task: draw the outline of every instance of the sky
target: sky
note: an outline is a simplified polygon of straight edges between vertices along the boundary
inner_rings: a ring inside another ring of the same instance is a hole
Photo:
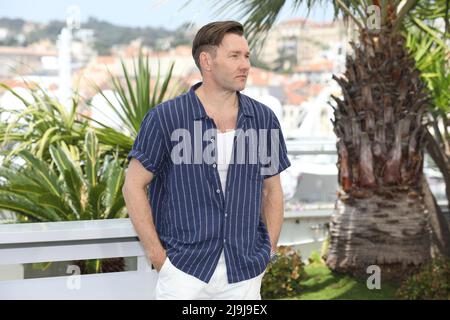
[[[64,20],[67,16],[67,8],[73,5],[78,5],[81,10],[81,22],[85,21],[90,16],[116,24],[124,26],[139,27],[162,27],[173,30],[186,21],[198,25],[203,25],[211,21],[228,19],[239,20],[239,16],[234,16],[229,13],[220,15],[216,14],[217,9],[212,9],[212,3],[218,0],[192,0],[188,3],[184,0],[64,0],[0,0],[0,17],[17,18],[38,22],[47,22],[51,20]],[[331,6],[321,6],[312,11],[308,17],[317,22],[330,21],[333,17],[333,11]],[[296,17],[306,17],[306,8],[302,5],[295,14],[290,11],[292,0],[286,0],[287,4],[282,11],[278,21],[285,20]]]

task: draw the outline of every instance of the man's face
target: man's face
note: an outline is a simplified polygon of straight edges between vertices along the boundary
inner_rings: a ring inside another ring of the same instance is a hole
[[[248,43],[244,37],[236,34],[228,33],[224,37],[221,44],[216,49],[215,58],[213,54],[211,73],[212,71],[212,76],[215,82],[224,89],[235,91],[240,91],[244,89],[246,84],[247,79],[250,68],[249,51]]]

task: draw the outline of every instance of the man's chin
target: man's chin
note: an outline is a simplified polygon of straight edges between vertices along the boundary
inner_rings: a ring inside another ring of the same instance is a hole
[[[244,82],[245,83],[240,83],[235,86],[236,90],[235,88],[236,91],[241,91],[245,89],[246,83]]]
[[[223,88],[227,88],[227,90],[237,91],[241,91],[245,89],[246,83],[244,82],[232,82],[234,83],[229,83],[228,85],[223,87]]]

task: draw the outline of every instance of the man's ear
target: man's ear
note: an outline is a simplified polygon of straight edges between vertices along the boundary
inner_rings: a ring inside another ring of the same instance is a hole
[[[204,51],[202,52],[201,52],[199,57],[200,63],[202,67],[202,70],[209,71],[211,70],[212,60],[212,58],[210,54]]]

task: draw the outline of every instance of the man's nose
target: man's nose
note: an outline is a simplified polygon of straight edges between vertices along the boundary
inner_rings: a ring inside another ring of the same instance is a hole
[[[248,58],[244,57],[243,62],[241,59],[240,70],[245,71],[247,72],[250,68],[251,67],[250,62],[250,60]]]

